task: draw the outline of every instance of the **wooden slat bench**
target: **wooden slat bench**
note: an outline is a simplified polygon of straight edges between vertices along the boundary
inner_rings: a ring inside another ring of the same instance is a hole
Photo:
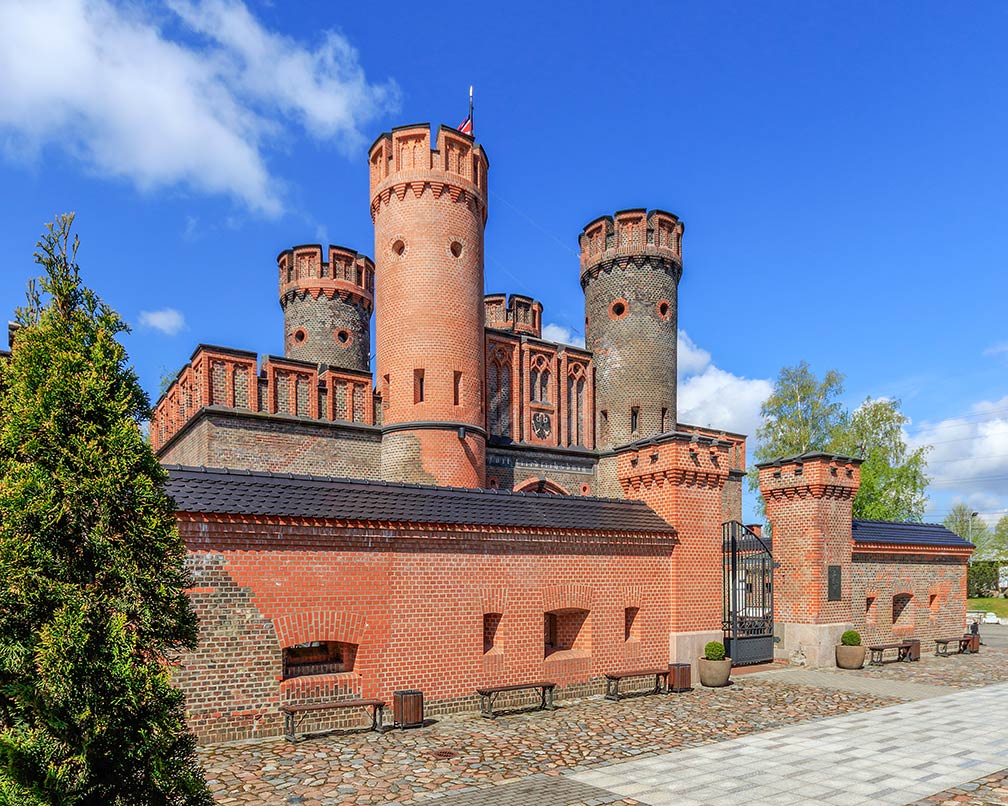
[[[628,678],[655,676],[655,685],[652,693],[658,694],[667,691],[669,670],[665,668],[656,668],[614,672],[606,673],[606,689],[605,698],[611,700],[620,700],[619,686],[621,680]]]
[[[870,665],[882,665],[884,652],[890,649],[896,649],[898,653],[896,660],[903,661],[908,658],[911,646],[910,641],[902,641],[893,643],[873,645],[868,647],[871,654]]]
[[[502,693],[525,690],[539,690],[541,699],[540,710],[551,710],[555,708],[553,700],[554,691],[556,683],[542,681],[530,683],[496,686],[477,689],[477,693],[480,697],[481,703],[481,713],[484,718],[495,718],[494,705],[497,697]]]
[[[948,657],[948,644],[953,643],[958,643],[958,654],[970,654],[971,637],[968,635],[961,637],[956,637],[944,639],[935,639],[935,655]]]
[[[290,741],[296,741],[296,729],[297,717],[310,713],[328,710],[351,708],[361,708],[370,709],[372,719],[371,730],[382,731],[385,701],[378,699],[349,699],[345,700],[335,700],[330,702],[301,705],[285,705],[280,707],[280,712],[284,715],[285,731],[285,738]]]

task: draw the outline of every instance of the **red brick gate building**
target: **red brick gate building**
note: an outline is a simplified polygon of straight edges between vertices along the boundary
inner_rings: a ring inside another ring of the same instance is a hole
[[[683,224],[672,213],[634,208],[591,221],[579,236],[586,321],[585,348],[543,340],[541,304],[526,296],[483,293],[483,231],[488,213],[488,156],[471,137],[441,126],[433,143],[427,124],[399,128],[378,138],[368,153],[375,261],[345,247],[297,246],[279,253],[277,264],[286,346],[283,358],[200,344],[156,407],[150,430],[152,445],[167,466],[195,581],[191,594],[202,624],[200,648],[182,659],[179,674],[193,726],[204,741],[279,733],[279,705],[345,696],[389,696],[395,688],[420,688],[434,712],[472,707],[476,686],[550,678],[567,694],[599,693],[606,670],[695,661],[707,641],[722,638],[724,600],[721,524],[740,520],[745,436],[678,423],[676,413],[677,319]],[[859,617],[857,597],[913,596],[915,605],[892,630],[949,631],[964,615],[963,548],[936,543],[895,548],[880,533],[854,547],[849,503],[857,485],[857,460],[819,456],[794,459],[760,472],[782,576],[772,599],[782,615],[778,653],[828,663],[836,630],[853,623],[882,637],[881,610]],[[839,564],[846,606],[827,600],[827,575]],[[376,312],[377,369],[369,367],[371,312]]]

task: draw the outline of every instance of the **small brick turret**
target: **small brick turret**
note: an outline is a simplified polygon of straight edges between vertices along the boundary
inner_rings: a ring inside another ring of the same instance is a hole
[[[382,399],[383,437],[380,474],[387,480],[476,487],[484,484],[486,440],[483,385],[484,373],[484,230],[487,214],[487,157],[472,138],[442,125],[437,134],[436,150],[432,151],[428,124],[400,127],[380,136],[369,151],[371,211],[375,229],[376,280],[379,305],[376,326],[378,381]]]
[[[330,246],[326,263],[321,245],[304,245],[285,250],[278,255],[280,301],[285,321],[285,354],[287,358],[340,368],[368,372],[370,363],[370,319],[373,308],[375,266],[370,259],[344,247]]]
[[[586,348],[594,353],[596,369],[596,440],[601,450],[676,430],[677,290],[682,271],[681,246],[683,224],[672,214],[656,210],[633,209],[597,219],[586,226],[579,238],[581,253],[581,284],[585,294]]]
[[[493,329],[534,336],[536,338],[542,338],[542,315],[543,307],[541,303],[525,295],[511,294],[509,299],[506,294],[488,294],[484,298],[486,326]]]
[[[832,650],[845,629],[851,628],[852,504],[860,483],[860,459],[821,453],[808,453],[757,465],[760,489],[766,503],[767,518],[770,524],[774,559],[780,563],[775,575],[773,596],[779,655],[785,658],[795,655],[799,662],[819,666],[833,664]]]

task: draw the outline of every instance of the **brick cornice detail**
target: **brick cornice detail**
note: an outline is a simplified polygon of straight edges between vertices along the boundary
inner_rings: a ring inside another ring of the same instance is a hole
[[[421,171],[412,176],[397,174],[394,182],[385,182],[376,189],[373,195],[370,207],[372,222],[374,223],[383,205],[389,205],[393,192],[401,202],[409,189],[415,198],[421,198],[425,192],[431,192],[436,200],[447,193],[453,203],[461,200],[475,209],[479,214],[483,223],[486,223],[488,212],[486,199],[483,193],[472,183],[458,176],[446,173],[436,179],[431,177],[431,172]]]
[[[786,487],[773,489],[761,488],[761,494],[768,500],[787,500],[809,498],[851,499],[856,492],[855,488],[843,485],[816,484]]]
[[[634,545],[673,546],[676,541],[673,533],[626,531],[592,531],[538,527],[501,527],[477,525],[389,522],[342,519],[324,519],[216,513],[198,513],[180,512],[175,515],[179,523],[275,527],[290,526],[341,531],[353,537],[373,535],[377,530],[382,537],[393,538],[400,537],[442,539],[491,539],[495,537],[507,540],[519,538],[532,542],[570,538],[569,542],[604,542],[625,541]],[[203,533],[186,542],[202,546],[228,542],[228,536]],[[260,534],[254,536],[258,542],[299,542],[299,536],[291,535],[275,536]],[[309,543],[324,542],[328,536],[303,536]]]

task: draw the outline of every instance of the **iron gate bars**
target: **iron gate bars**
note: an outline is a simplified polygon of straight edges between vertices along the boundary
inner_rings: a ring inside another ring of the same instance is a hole
[[[735,665],[747,665],[771,661],[773,657],[773,560],[770,543],[737,521],[728,521],[722,525],[723,568],[723,629],[727,653]]]

